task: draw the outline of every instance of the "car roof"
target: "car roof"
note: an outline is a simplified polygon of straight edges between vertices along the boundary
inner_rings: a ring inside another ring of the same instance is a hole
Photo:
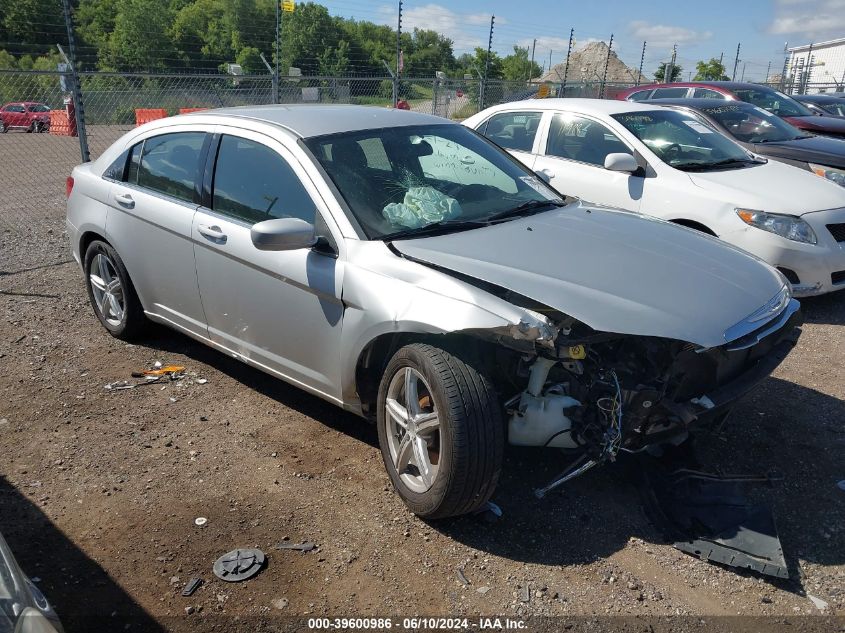
[[[842,101],[842,97],[838,97],[830,94],[814,94],[810,95],[795,95],[793,96],[796,100],[803,101],[823,103],[835,103],[840,104]]]
[[[287,129],[301,138],[307,138],[346,132],[393,127],[440,124],[453,125],[458,124],[441,117],[404,110],[374,106],[307,104],[288,104],[280,105],[245,106],[201,111],[184,115],[186,119],[190,117],[239,118],[278,125]]]
[[[724,107],[726,103],[724,99],[702,98],[663,98],[659,99],[652,99],[645,103],[651,103],[661,105],[671,105],[684,106],[695,109],[703,109],[713,107]],[[750,103],[742,101],[727,101],[731,107],[750,110],[758,108]]]
[[[655,107],[652,101],[640,103],[605,99],[575,98],[547,98],[543,99],[533,99],[506,103],[491,107],[488,111],[505,111],[513,109],[526,110],[557,110],[563,108],[567,110],[589,113],[616,114],[634,111],[653,111]]]

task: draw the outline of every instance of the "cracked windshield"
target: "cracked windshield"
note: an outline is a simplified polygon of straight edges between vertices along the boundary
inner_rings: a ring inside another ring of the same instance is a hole
[[[334,135],[308,140],[307,144],[326,170],[368,237],[374,239],[409,237],[440,231],[468,229],[522,215],[544,211],[565,204],[565,199],[536,177],[469,130],[458,126],[431,125],[373,130],[359,133]]]

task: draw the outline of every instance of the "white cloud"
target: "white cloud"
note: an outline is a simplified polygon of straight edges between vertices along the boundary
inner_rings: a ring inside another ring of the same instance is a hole
[[[791,35],[808,40],[818,40],[833,39],[841,36],[845,30],[845,0],[776,0],[774,20],[768,26],[768,31],[773,34]]]
[[[477,47],[487,48],[487,33],[489,29],[491,14],[478,12],[469,14],[463,14],[457,13],[441,5],[433,4],[403,8],[402,23],[403,32],[411,32],[414,28],[432,30],[444,35],[453,41],[455,52],[461,52],[471,50]],[[382,23],[396,27],[396,8],[383,5],[378,10],[383,16]],[[495,26],[507,23],[505,19],[497,17],[495,21]],[[495,27],[494,28],[494,44],[495,42]]]
[[[649,48],[653,49],[677,45],[695,43],[707,40],[713,36],[711,31],[697,31],[679,26],[653,24],[640,20],[631,22],[628,26],[630,36],[636,39],[647,41]]]

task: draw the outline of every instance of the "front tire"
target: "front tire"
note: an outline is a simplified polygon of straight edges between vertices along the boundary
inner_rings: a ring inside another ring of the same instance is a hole
[[[407,506],[420,517],[433,519],[466,514],[478,509],[488,501],[496,488],[502,465],[504,445],[504,426],[500,404],[490,381],[469,364],[445,350],[426,344],[412,344],[399,349],[387,365],[379,389],[377,408],[377,421],[379,441],[385,466],[395,488]]]
[[[106,242],[95,240],[87,248],[84,260],[84,269],[88,296],[95,313],[103,326],[115,337],[122,340],[132,340],[138,337],[146,324],[146,317],[124,264],[115,250]]]

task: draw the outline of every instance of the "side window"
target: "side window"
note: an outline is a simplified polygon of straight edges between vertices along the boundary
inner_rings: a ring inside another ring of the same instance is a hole
[[[224,134],[221,140],[215,167],[212,208],[218,213],[251,223],[277,218],[299,218],[313,224],[315,220],[316,210],[313,202],[296,174],[284,158],[269,147],[253,141]]]
[[[503,113],[495,115],[488,120],[484,134],[499,146],[509,149],[531,152],[542,114],[541,112],[514,112],[512,113]]]
[[[144,143],[143,142],[135,145],[130,152],[126,173],[126,182],[134,184],[137,184],[138,180],[138,174],[140,165],[141,155]]]
[[[643,90],[633,93],[627,97],[627,100],[632,101],[643,101],[648,99],[652,91],[651,88],[647,90]]]
[[[205,132],[181,132],[152,137],[145,140],[137,176],[137,185],[189,202],[194,200],[195,185],[199,170],[199,160],[205,136]]]
[[[686,97],[689,88],[681,87],[678,88],[661,88],[655,89],[651,97],[652,99],[669,98],[681,98]]]
[[[720,99],[721,100],[725,99],[724,95],[716,91],[709,89],[700,88],[696,88],[693,93],[692,97],[695,98]]]
[[[122,152],[120,156],[103,172],[102,177],[116,181],[128,182],[133,184],[137,184],[137,174],[141,151],[143,143],[138,143],[131,148]]]
[[[546,151],[547,155],[591,164],[603,167],[606,155],[613,153],[630,153],[630,149],[611,131],[603,125],[590,119],[571,114],[558,114],[554,115],[550,128]]]

